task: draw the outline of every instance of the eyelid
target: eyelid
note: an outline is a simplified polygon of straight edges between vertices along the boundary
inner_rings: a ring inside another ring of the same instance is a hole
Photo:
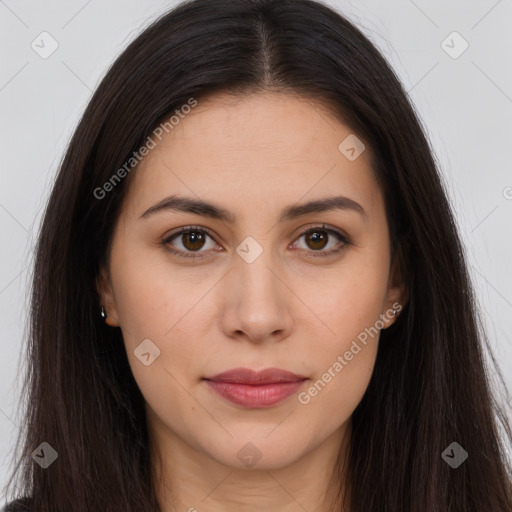
[[[308,253],[308,257],[327,257],[339,253],[347,246],[352,244],[348,235],[340,229],[332,227],[326,224],[319,225],[313,223],[302,228],[295,238],[292,244],[296,243],[301,237],[316,229],[332,233],[338,236],[342,245],[340,248],[334,249],[327,251],[310,251],[303,249],[298,250]],[[209,236],[217,244],[216,238],[209,229],[202,226],[193,225],[189,225],[180,228],[164,237],[160,244],[169,252],[180,257],[194,259],[204,258],[203,254],[209,251],[184,251],[169,247],[169,243],[176,237],[184,233],[192,231],[202,232]]]
[[[348,245],[353,245],[350,238],[345,232],[338,228],[333,227],[326,224],[320,225],[313,223],[301,229],[301,230],[294,240],[293,244],[302,237],[310,232],[314,232],[316,230],[325,231],[332,234],[333,233],[339,237],[341,246],[336,248],[325,251],[301,250],[306,253],[306,257],[323,257],[328,258],[329,256],[333,256],[342,252]]]
[[[178,249],[172,248],[169,245],[174,238],[178,237],[182,234],[187,232],[194,231],[202,232],[209,236],[213,240],[217,243],[215,237],[209,229],[202,226],[193,225],[189,225],[177,229],[169,234],[164,236],[163,240],[160,243],[164,248],[168,252],[181,258],[196,259],[204,258],[203,254],[207,251],[198,251],[195,253],[191,251],[183,251]]]

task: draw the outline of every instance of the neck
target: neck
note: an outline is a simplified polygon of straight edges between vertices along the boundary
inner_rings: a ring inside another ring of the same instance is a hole
[[[301,458],[284,467],[268,469],[243,469],[227,466],[207,454],[192,447],[167,429],[150,428],[151,450],[151,461],[158,501],[162,512],[226,512],[236,510],[240,512],[320,512],[341,511],[340,492],[345,486],[346,465],[339,462],[346,460],[350,434],[350,419],[318,446],[314,447]],[[153,416],[152,421],[159,421]]]

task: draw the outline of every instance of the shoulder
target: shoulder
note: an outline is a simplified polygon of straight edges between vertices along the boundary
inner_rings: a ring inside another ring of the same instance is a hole
[[[30,498],[20,498],[6,504],[0,509],[0,512],[33,512],[33,509],[31,507],[31,502]]]

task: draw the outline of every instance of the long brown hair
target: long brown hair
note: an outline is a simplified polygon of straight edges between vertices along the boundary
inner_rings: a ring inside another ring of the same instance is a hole
[[[164,118],[193,98],[198,101],[219,91],[242,95],[264,90],[296,93],[325,103],[373,150],[373,169],[384,194],[394,256],[400,258],[407,279],[410,300],[393,326],[382,332],[374,372],[366,393],[353,414],[348,481],[351,492],[347,499],[353,512],[511,512],[512,498],[510,466],[504,454],[504,443],[512,443],[512,435],[507,418],[493,397],[483,349],[488,346],[477,311],[464,253],[451,210],[427,138],[401,84],[386,61],[356,26],[323,4],[310,0],[193,0],[181,4],[152,23],[115,61],[92,97],[68,147],[46,208],[36,250],[31,297],[31,318],[27,347],[28,369],[24,381],[25,410],[17,450],[21,447],[8,487],[16,480],[13,496],[27,495],[37,512],[159,511],[150,471],[143,398],[131,372],[120,330],[107,327],[101,319],[95,280],[106,253],[131,175],[117,183],[100,199],[97,192],[143,143]],[[35,463],[30,454],[45,441],[58,452],[58,459],[46,470]],[[468,459],[455,470],[441,455],[455,441],[468,453]]]

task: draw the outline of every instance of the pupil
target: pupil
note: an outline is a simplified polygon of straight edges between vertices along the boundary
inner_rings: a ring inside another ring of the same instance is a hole
[[[325,243],[323,244],[321,243],[326,241],[326,236],[320,233],[323,233],[315,231],[310,233],[310,239],[311,237],[313,243],[316,247],[312,248],[320,249],[324,247],[325,247]],[[316,246],[319,242],[322,245],[319,247]]]
[[[196,232],[190,232],[186,234],[185,235],[186,241],[191,240],[190,244],[185,244],[185,246],[192,244],[192,247],[187,247],[190,249],[198,249],[202,247],[203,237],[204,236],[200,233]],[[199,244],[199,246],[196,245]]]
[[[190,245],[192,246],[187,248],[191,249],[199,249],[202,247],[204,239],[202,233],[192,231],[187,233],[184,235],[187,241],[186,245]],[[309,234],[309,237],[313,244],[315,249],[320,249],[325,247],[326,236],[322,232],[314,231]],[[317,245],[320,244],[320,247]]]

